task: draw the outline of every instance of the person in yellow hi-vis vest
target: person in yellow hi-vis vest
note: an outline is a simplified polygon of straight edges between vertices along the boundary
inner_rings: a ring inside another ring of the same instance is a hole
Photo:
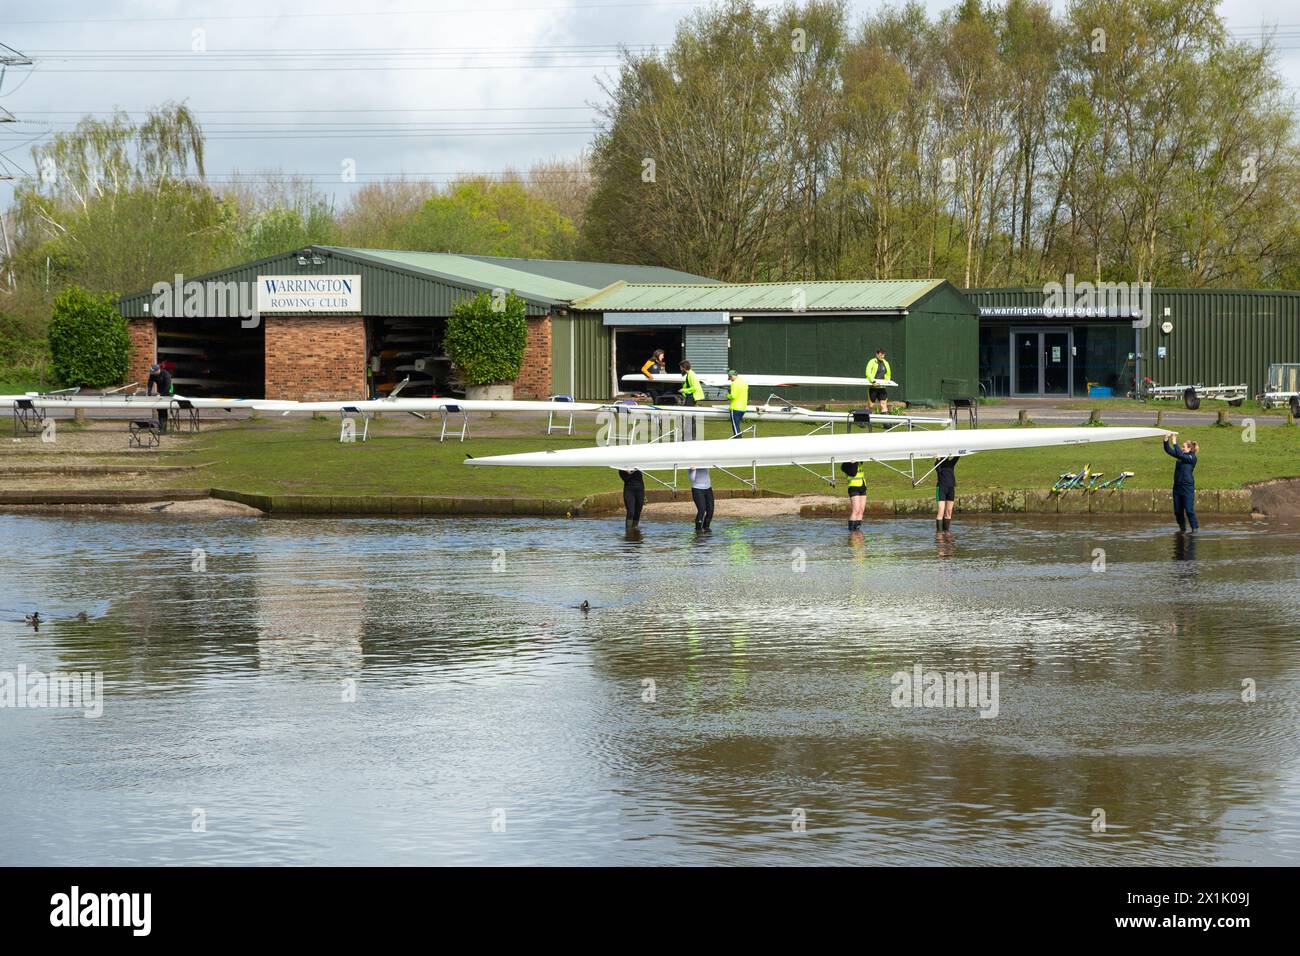
[[[727,372],[729,381],[728,398],[728,405],[733,432],[733,437],[741,434],[740,424],[746,412],[748,404],[748,385],[738,374],[736,370],[732,369]]]
[[[877,348],[874,357],[869,360],[866,366],[866,377],[869,381],[869,405],[874,411],[878,402],[881,414],[888,414],[888,395],[884,386],[879,386],[874,383],[887,380],[892,380],[892,371],[883,348]]]
[[[866,486],[865,469],[862,462],[846,462],[841,465],[841,469],[848,479],[848,493],[850,508],[848,526],[849,532],[860,531],[864,517],[866,501]]]
[[[697,375],[693,372],[690,360],[681,360],[679,367],[684,379],[680,392],[682,404],[689,406],[695,406],[704,399],[704,389]],[[684,440],[692,440],[696,437],[695,420],[693,416],[683,415],[683,432]]]

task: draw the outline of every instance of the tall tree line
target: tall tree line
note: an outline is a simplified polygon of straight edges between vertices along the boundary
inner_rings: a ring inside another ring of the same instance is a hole
[[[594,258],[660,263],[728,280],[945,277],[964,287],[1041,283],[1071,272],[1081,279],[1151,281],[1161,285],[1295,287],[1300,279],[1300,166],[1294,109],[1270,45],[1232,42],[1211,0],[1091,0],[1073,3],[1058,15],[1041,0],[967,1],[932,19],[918,3],[886,9],[854,27],[839,0],[821,0],[764,11],[747,0],[731,0],[683,20],[669,49],[644,55],[626,54],[617,78],[607,85],[603,127],[593,146],[594,191],[581,235],[581,251]]]
[[[191,276],[313,244],[564,259],[573,257],[591,185],[586,155],[537,162],[529,169],[494,178],[465,174],[444,185],[420,179],[378,181],[359,187],[340,208],[311,180],[283,173],[255,173],[223,183],[209,182],[205,167],[205,139],[199,122],[185,105],[165,104],[137,123],[122,112],[103,119],[89,117],[33,149],[35,174],[17,184],[13,205],[3,212],[6,244],[0,250],[0,381],[41,378],[47,350],[45,333],[54,296],[72,284],[99,293],[119,294],[143,289],[177,273]]]

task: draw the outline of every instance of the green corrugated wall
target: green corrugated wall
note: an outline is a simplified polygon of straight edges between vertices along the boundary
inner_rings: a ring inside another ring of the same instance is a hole
[[[794,374],[863,377],[867,360],[877,347],[885,347],[891,362],[896,362],[903,347],[903,316],[873,316],[803,313],[790,315],[747,317],[731,326],[730,364],[744,374]],[[832,400],[859,400],[865,405],[867,399],[866,390],[800,387],[786,391],[785,397],[803,404]],[[751,388],[750,400],[759,404],[768,397]]]
[[[905,316],[836,315],[813,313],[748,318],[731,326],[731,365],[752,373],[791,373],[813,375],[864,376],[866,363],[877,347],[884,347],[899,387],[890,391],[890,397],[917,404],[943,404],[951,394],[972,394],[978,390],[978,325],[974,310],[956,290],[946,284],[921,300]],[[831,400],[867,400],[866,389],[798,388],[786,395],[802,404]]]
[[[945,285],[925,298],[911,311],[904,326],[906,338],[903,367],[896,376],[902,386],[897,390],[906,401],[914,403],[943,404],[953,396],[978,396],[978,360],[979,328],[972,305],[952,287]]]
[[[1153,289],[1154,316],[1149,327],[1140,331],[1144,374],[1162,384],[1248,384],[1252,395],[1262,391],[1270,363],[1300,362],[1300,292],[1255,290],[1172,289]],[[1042,306],[1042,289],[1002,288],[965,290],[965,296],[978,306]],[[1086,320],[1026,318],[1022,324],[1076,325]],[[1173,322],[1173,331],[1165,335],[1159,327],[1166,321]],[[1167,358],[1158,358],[1158,346],[1166,346]],[[1015,321],[1011,316],[1000,321]]]
[[[552,390],[554,394],[570,394],[576,401],[611,399],[611,330],[603,325],[599,313],[571,313],[564,316],[555,316],[552,320]]]
[[[1252,395],[1262,392],[1269,363],[1300,362],[1300,293],[1267,291],[1158,289],[1154,291],[1155,314],[1150,327],[1141,331],[1144,374],[1163,384],[1249,384]],[[1173,331],[1167,335],[1159,329],[1163,321],[1173,322]],[[1167,347],[1167,358],[1158,359],[1158,345]]]

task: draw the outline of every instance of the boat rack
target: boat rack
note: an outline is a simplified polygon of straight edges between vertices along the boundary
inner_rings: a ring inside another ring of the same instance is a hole
[[[363,419],[363,430],[360,439],[364,443],[368,438],[368,426],[372,415],[359,409],[355,406],[345,406],[339,410],[341,423],[345,423],[352,420],[351,416],[358,415]],[[346,423],[341,426],[340,439],[340,443],[344,443],[350,439],[345,438],[346,430]]]
[[[182,424],[182,412],[185,413],[185,422],[188,427],[188,432],[192,434],[200,431],[200,411],[190,400],[182,398],[172,400],[169,407],[168,426],[171,431],[180,432]]]
[[[41,423],[44,417],[44,410],[36,406],[34,400],[30,398],[23,398],[13,401],[13,434],[17,437],[20,433],[28,435],[39,433],[42,427]]]
[[[466,440],[470,413],[461,406],[453,404],[445,404],[438,409],[441,419],[440,443],[445,441],[447,430],[448,419],[452,415],[459,414],[461,418],[461,429],[459,439],[462,443]]]
[[[1300,392],[1280,392],[1266,392],[1259,396],[1260,405],[1266,409],[1288,404],[1292,415],[1300,418]]]
[[[547,432],[548,436],[554,432],[562,431],[571,436],[574,430],[574,413],[569,410],[567,425],[555,423],[556,410],[552,408],[548,413]],[[555,394],[550,396],[550,402],[558,402],[573,403],[575,399],[570,395]]]
[[[1206,386],[1202,384],[1192,385],[1152,386],[1146,390],[1145,396],[1153,400],[1170,400],[1182,398],[1187,409],[1195,411],[1199,408],[1202,399],[1225,401],[1234,407],[1240,406],[1250,393],[1247,382],[1236,385],[1226,385]]]

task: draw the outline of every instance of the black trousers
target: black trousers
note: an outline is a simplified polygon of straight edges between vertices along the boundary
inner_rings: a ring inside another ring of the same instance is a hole
[[[623,490],[623,499],[625,507],[627,520],[635,524],[639,522],[644,504],[645,498],[644,486],[636,486],[626,483]]]
[[[682,415],[682,440],[694,440],[697,434],[695,417],[690,415]],[[690,393],[686,393],[682,395],[682,404],[686,406],[693,406],[697,405],[694,395]]]
[[[1198,522],[1195,510],[1195,493],[1194,488],[1183,486],[1174,486],[1173,491],[1173,508],[1176,520],[1183,531],[1189,523],[1193,531],[1198,529]]]
[[[692,488],[692,499],[696,508],[696,527],[709,528],[714,512],[715,499],[713,488],[704,489]]]

